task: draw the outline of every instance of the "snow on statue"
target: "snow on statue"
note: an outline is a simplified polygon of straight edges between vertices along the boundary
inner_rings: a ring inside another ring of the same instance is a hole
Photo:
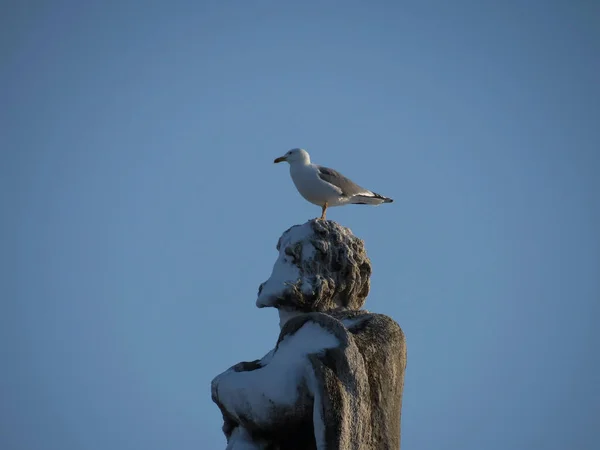
[[[212,398],[221,410],[224,420],[223,430],[230,450],[255,449],[311,449],[326,450],[341,449],[372,450],[399,449],[401,408],[406,360],[406,349],[404,336],[398,324],[385,315],[371,313],[362,309],[370,288],[371,265],[365,251],[363,241],[354,236],[350,230],[330,221],[312,220],[283,232],[277,246],[279,255],[269,279],[260,285],[256,303],[258,307],[276,307],[279,311],[281,329],[275,347],[260,360],[238,363],[214,379],[212,383]]]

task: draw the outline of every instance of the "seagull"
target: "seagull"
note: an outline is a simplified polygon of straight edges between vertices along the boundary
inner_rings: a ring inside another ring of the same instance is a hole
[[[284,155],[275,159],[274,163],[286,162],[290,163],[290,175],[299,193],[309,202],[322,207],[321,221],[326,219],[326,211],[328,207],[339,206],[350,204],[363,204],[376,205],[393,202],[393,200],[359,186],[343,175],[332,169],[311,163],[310,156],[306,149],[296,148],[289,151]]]

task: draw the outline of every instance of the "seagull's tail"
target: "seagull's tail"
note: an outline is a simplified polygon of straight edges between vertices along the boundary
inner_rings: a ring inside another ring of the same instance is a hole
[[[387,198],[389,197],[382,196],[378,194],[374,194],[379,197],[383,200],[383,203],[392,203],[394,200],[391,198]]]
[[[356,204],[379,205],[383,203],[392,203],[394,200],[373,192],[363,194],[357,195],[352,198],[351,203]]]

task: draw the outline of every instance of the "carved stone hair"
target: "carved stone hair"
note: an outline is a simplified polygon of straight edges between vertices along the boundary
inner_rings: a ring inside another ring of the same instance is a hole
[[[287,247],[284,252],[291,257],[300,271],[300,279],[275,302],[275,306],[281,306],[304,311],[329,311],[340,307],[358,310],[363,306],[370,289],[371,264],[366,252],[363,241],[352,234],[351,230],[331,221],[313,220],[305,224],[292,227],[286,231],[278,241],[277,249],[280,250],[282,241],[293,228],[311,226],[313,234],[305,238],[315,249],[314,256],[302,255],[303,248],[306,248],[301,241]],[[302,287],[312,286],[310,293]]]

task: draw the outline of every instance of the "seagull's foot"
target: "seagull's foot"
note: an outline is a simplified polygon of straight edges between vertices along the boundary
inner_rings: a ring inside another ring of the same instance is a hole
[[[320,220],[326,220],[326,216],[327,204],[326,202],[322,207],[322,214],[320,218]]]

